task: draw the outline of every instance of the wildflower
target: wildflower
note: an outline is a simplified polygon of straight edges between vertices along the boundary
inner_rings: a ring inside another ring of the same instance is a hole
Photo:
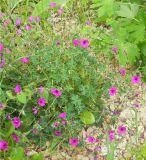
[[[27,57],[23,57],[25,58],[21,58],[21,62],[25,63],[25,64],[29,63],[29,58]]]
[[[15,128],[19,128],[21,126],[21,122],[19,118],[18,117],[14,117],[12,121],[12,123]]]
[[[42,86],[40,86],[39,89],[40,94],[42,94],[44,91],[44,87]]]
[[[113,141],[115,137],[115,133],[114,130],[110,130],[109,132],[108,130],[109,140],[112,141]]]
[[[61,136],[61,134],[62,136],[61,131],[55,131],[54,134],[56,136]]]
[[[7,19],[3,22],[3,26],[6,27],[12,22],[8,19]]]
[[[31,16],[28,18],[29,22],[31,22],[35,19],[33,18],[35,17]]]
[[[122,126],[119,126],[118,129],[118,134],[122,135],[126,134],[126,127]]]
[[[58,10],[58,14],[60,15],[65,11],[61,8],[59,9]]]
[[[32,108],[33,113],[35,116],[38,112],[38,109],[36,108]]]
[[[86,21],[86,25],[91,26],[91,22],[90,21]]]
[[[35,19],[36,22],[40,22],[40,17],[38,16],[36,16]]]
[[[35,127],[33,130],[34,135],[35,134],[39,133],[38,132],[38,131]]]
[[[95,142],[95,138],[91,136],[90,135],[87,139],[87,142],[90,143],[94,143]]]
[[[122,68],[121,67],[120,72],[121,76],[125,76],[126,74],[126,69]]]
[[[51,92],[55,97],[60,97],[62,94],[63,93],[59,90],[55,88],[53,88],[52,87]]]
[[[0,140],[0,149],[1,151],[5,151],[8,150],[8,142],[4,141],[5,140]]]
[[[30,25],[26,25],[25,28],[27,31],[31,29],[32,27]]]
[[[66,125],[67,122],[64,120],[61,122],[63,125]]]
[[[74,39],[72,43],[73,43],[74,46],[78,46],[80,42],[78,39]]]
[[[113,86],[109,89],[109,95],[111,96],[115,96],[117,93],[117,88]]]
[[[57,123],[56,121],[53,125],[54,128],[58,127],[59,125],[58,121]]]
[[[66,112],[61,112],[63,113],[59,114],[59,118],[64,119],[66,118],[67,114]]]
[[[10,49],[6,48],[6,53],[9,54],[11,53]]]
[[[133,76],[131,79],[132,84],[136,84],[140,83],[141,79],[140,76]]]
[[[22,35],[22,30],[20,29],[19,28],[16,32],[17,35],[20,36]]]
[[[0,110],[5,108],[6,106],[2,103],[0,103]]]
[[[75,146],[77,146],[79,142],[78,143],[78,138],[71,138],[69,141],[70,145]]]
[[[1,59],[0,68],[3,68],[5,64],[5,60],[3,59]]]
[[[38,103],[39,106],[45,106],[46,105],[46,101],[45,98],[39,98]]]
[[[10,120],[11,120],[11,119],[10,115],[7,115],[7,119]]]
[[[80,42],[80,46],[84,48],[88,48],[89,44],[89,43],[88,39],[81,39]]]
[[[49,6],[52,8],[56,7],[56,3],[55,2],[51,2],[50,1]]]
[[[115,54],[116,53],[118,52],[118,49],[115,47],[113,47],[112,50]]]
[[[1,52],[4,48],[4,46],[1,42],[0,44],[0,50]]]
[[[16,23],[15,21],[16,26],[20,26],[22,22],[21,21],[20,19],[16,19]]]
[[[16,134],[12,134],[12,139],[17,143],[19,143],[20,139],[19,138]]]
[[[20,93],[22,90],[20,85],[16,85],[15,88],[15,93]]]

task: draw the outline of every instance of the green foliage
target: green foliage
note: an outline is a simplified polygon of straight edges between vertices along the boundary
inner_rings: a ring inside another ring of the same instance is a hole
[[[92,113],[88,111],[85,111],[81,113],[80,118],[83,123],[87,125],[92,124],[95,122],[95,118],[93,114]]]

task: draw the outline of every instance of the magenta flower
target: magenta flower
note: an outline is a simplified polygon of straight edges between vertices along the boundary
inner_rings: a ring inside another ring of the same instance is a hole
[[[12,121],[12,123],[15,128],[19,128],[21,126],[21,122],[19,118],[18,117],[14,117]]]
[[[6,48],[6,53],[9,54],[11,53],[10,49]]]
[[[78,138],[71,138],[69,141],[70,145],[75,146],[77,146],[79,142],[78,143]]]
[[[50,1],[49,6],[52,8],[56,7],[56,3],[55,2],[51,2]]]
[[[0,44],[0,50],[1,52],[4,48],[4,46],[1,42]]]
[[[78,39],[74,39],[72,43],[73,43],[74,46],[78,46],[80,42]]]
[[[40,94],[42,94],[44,91],[44,87],[42,86],[40,86],[39,89]]]
[[[33,16],[29,16],[28,21],[31,22],[35,19],[34,18]]]
[[[61,112],[63,113],[59,114],[59,118],[64,119],[66,119],[67,113],[65,112]]]
[[[15,21],[16,26],[20,26],[22,22],[21,21],[20,19],[16,19],[16,23]]]
[[[141,79],[140,76],[133,76],[131,79],[132,84],[136,84],[140,83]]]
[[[6,27],[11,23],[10,19],[6,19],[3,23],[3,26]]]
[[[109,95],[111,96],[115,96],[117,93],[117,88],[113,86],[109,89]]]
[[[29,63],[29,58],[27,57],[23,57],[25,58],[21,58],[21,62],[25,63],[25,64]]]
[[[68,124],[67,123],[64,119],[61,123],[64,125]]]
[[[51,92],[55,97],[60,97],[62,94],[63,93],[59,90],[55,88],[53,88],[52,87]]]
[[[54,134],[56,136],[61,136],[62,135],[61,131],[55,131]]]
[[[4,141],[5,140],[0,140],[0,149],[1,151],[5,151],[8,150],[8,142]]]
[[[25,28],[28,32],[32,27],[30,25],[26,25]]]
[[[5,64],[5,60],[3,59],[1,59],[0,68],[3,68]]]
[[[38,112],[38,109],[36,108],[32,108],[33,113],[35,116]]]
[[[64,11],[61,7],[59,10],[58,8],[58,13],[59,15],[63,14]]]
[[[110,130],[109,132],[108,130],[109,140],[112,141],[113,141],[115,137],[115,133],[114,130]]]
[[[122,68],[121,67],[120,72],[121,76],[125,76],[126,74],[126,69]]]
[[[39,106],[45,106],[46,105],[46,101],[45,98],[39,98],[38,103]]]
[[[90,135],[87,139],[87,142],[90,143],[94,143],[95,142],[95,138],[91,136]]]
[[[122,135],[126,134],[126,127],[122,126],[119,126],[118,129],[118,134]]]
[[[53,125],[54,128],[58,127],[59,125],[58,121],[57,123],[56,121]]]
[[[19,138],[16,134],[12,134],[12,139],[17,143],[19,143],[20,139]]]
[[[81,39],[80,42],[80,46],[84,48],[88,48],[89,44],[89,43],[88,39]]]
[[[115,47],[111,49],[113,50],[112,51],[115,53],[119,52],[117,51],[119,50]]]
[[[16,85],[15,88],[15,93],[20,93],[22,90],[20,85]]]

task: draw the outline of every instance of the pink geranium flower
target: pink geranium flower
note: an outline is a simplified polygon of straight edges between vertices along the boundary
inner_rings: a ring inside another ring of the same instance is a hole
[[[61,131],[55,131],[54,134],[56,136],[61,136],[62,135]]]
[[[8,150],[8,142],[4,141],[5,140],[0,140],[0,149],[1,151],[5,151]]]
[[[68,124],[67,123],[64,119],[61,123],[64,125]]]
[[[116,53],[118,52],[118,49],[115,47],[113,47],[112,50],[115,54]]]
[[[90,135],[87,139],[87,142],[90,143],[94,143],[95,142],[95,138],[91,136]]]
[[[109,95],[111,96],[115,96],[117,93],[117,88],[113,86],[109,89]]]
[[[39,89],[40,94],[42,94],[44,91],[44,87],[42,86],[40,86]]]
[[[38,16],[36,16],[35,19],[36,22],[40,22],[40,17]]]
[[[20,26],[22,22],[21,21],[20,19],[16,19],[16,23],[15,21],[16,26]]]
[[[32,108],[33,113],[35,116],[38,112],[38,109],[36,108]]]
[[[21,62],[25,63],[25,64],[29,63],[29,58],[27,57],[23,57],[25,58],[21,58]]]
[[[69,141],[70,145],[75,146],[77,146],[79,142],[78,139],[79,138],[71,138]]]
[[[126,69],[122,68],[121,67],[120,72],[121,76],[125,76],[126,74]]]
[[[118,129],[118,134],[122,135],[126,134],[126,127],[122,126],[119,126]]]
[[[115,137],[115,133],[114,130],[110,130],[109,132],[108,130],[109,140],[112,141],[113,141]]]
[[[67,114],[66,112],[61,112],[63,113],[59,114],[59,118],[64,119],[66,118]]]
[[[62,94],[63,93],[59,90],[55,88],[53,88],[52,90],[51,88],[51,93],[56,97],[60,97]]]
[[[33,16],[29,16],[28,20],[30,21],[28,22],[32,22],[34,19],[34,17]]]
[[[21,122],[19,118],[18,117],[14,117],[14,120],[13,118],[12,123],[15,128],[19,128],[21,126]]]
[[[55,2],[51,2],[50,1],[49,6],[52,8],[56,7],[56,3]]]
[[[59,125],[58,121],[57,123],[56,121],[53,125],[54,128],[58,127]]]
[[[39,98],[38,103],[39,106],[45,106],[46,105],[46,101],[45,98]]]
[[[131,79],[132,84],[136,84],[140,83],[141,79],[140,76],[133,76]]]
[[[30,25],[26,25],[25,28],[28,32],[32,27]]]
[[[59,15],[63,14],[64,11],[61,7],[59,10],[58,8],[58,13]]]
[[[16,32],[17,35],[20,36],[22,35],[22,30],[20,29],[19,28]]]
[[[15,93],[20,93],[22,90],[20,85],[16,85],[15,88]]]
[[[0,50],[1,52],[4,48],[4,46],[1,42],[0,44]]]
[[[74,46],[78,46],[80,42],[78,39],[74,39],[72,43],[73,43]]]
[[[89,46],[89,40],[87,39],[81,39],[80,42],[80,46],[84,48],[88,48]]]
[[[12,139],[17,143],[19,143],[20,139],[19,138],[16,134],[12,134]]]

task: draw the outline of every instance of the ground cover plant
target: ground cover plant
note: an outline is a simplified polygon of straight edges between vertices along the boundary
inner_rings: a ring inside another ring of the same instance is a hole
[[[141,0],[130,1],[106,0],[82,0],[78,1],[74,0],[56,0],[52,1],[48,0],[1,0],[0,11],[0,118],[0,159],[20,160],[21,159],[32,160],[55,159],[105,159],[109,160],[124,159],[145,159],[145,142],[146,136],[145,125],[146,120],[145,115],[146,111],[145,106],[146,103],[145,66],[146,37],[145,32],[146,21],[145,2]],[[135,151],[136,146],[140,146],[139,152]]]

